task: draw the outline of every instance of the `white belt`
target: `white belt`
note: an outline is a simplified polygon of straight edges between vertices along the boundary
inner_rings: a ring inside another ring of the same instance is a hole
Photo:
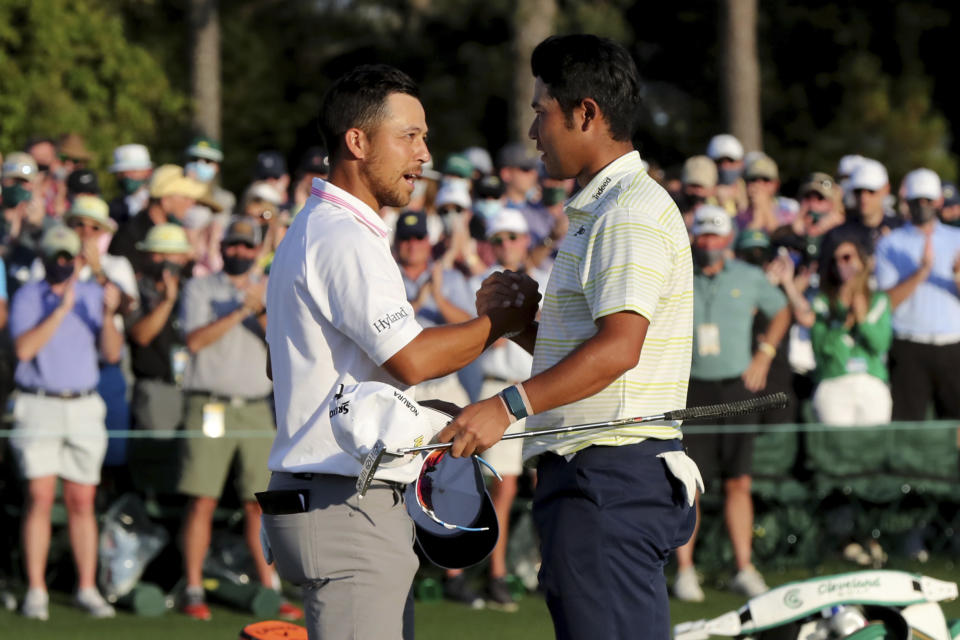
[[[894,332],[897,339],[921,344],[934,345],[939,346],[960,343],[960,333],[936,334],[918,334],[902,332]]]

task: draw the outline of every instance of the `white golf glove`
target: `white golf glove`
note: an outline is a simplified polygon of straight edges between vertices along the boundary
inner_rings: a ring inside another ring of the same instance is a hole
[[[682,451],[669,451],[657,455],[657,457],[663,459],[672,475],[681,482],[689,507],[694,505],[697,490],[704,494],[705,489],[701,474],[695,462]]]

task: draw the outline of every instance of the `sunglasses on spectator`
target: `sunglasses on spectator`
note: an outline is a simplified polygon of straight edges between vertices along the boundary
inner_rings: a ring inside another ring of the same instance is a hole
[[[445,214],[453,212],[460,213],[466,210],[463,206],[455,205],[449,204],[451,205],[445,205],[441,207],[439,211],[441,214]]]
[[[520,234],[512,233],[508,233],[501,235],[497,235],[490,239],[490,243],[493,245],[501,245],[508,240],[512,242],[518,240]]]
[[[763,176],[752,176],[744,178],[747,183],[754,182],[762,182],[767,183],[774,182],[771,178]]]
[[[876,193],[876,190],[863,188],[853,189],[854,196],[858,196],[863,193],[872,194]]]
[[[190,161],[195,162],[197,162],[205,164],[216,164],[215,161],[211,160],[207,158],[196,157],[192,157],[191,156]]]
[[[98,231],[102,229],[102,227],[94,222],[82,220],[74,219],[68,222],[68,226],[72,229],[78,230],[81,229],[88,229]]]
[[[808,191],[803,195],[803,199],[814,199],[819,201],[826,200],[826,199],[821,193],[814,191]]]

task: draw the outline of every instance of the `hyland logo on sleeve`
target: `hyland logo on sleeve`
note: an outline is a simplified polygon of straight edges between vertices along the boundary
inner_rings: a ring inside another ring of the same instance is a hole
[[[393,324],[405,318],[409,317],[406,309],[402,308],[394,312],[389,312],[371,324],[376,330],[378,334],[389,330]]]

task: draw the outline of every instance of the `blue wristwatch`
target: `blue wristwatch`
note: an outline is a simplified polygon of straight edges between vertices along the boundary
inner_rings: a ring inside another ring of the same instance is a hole
[[[513,415],[516,420],[524,419],[528,415],[522,396],[515,385],[507,388],[500,392],[500,396],[504,401],[509,412]]]

